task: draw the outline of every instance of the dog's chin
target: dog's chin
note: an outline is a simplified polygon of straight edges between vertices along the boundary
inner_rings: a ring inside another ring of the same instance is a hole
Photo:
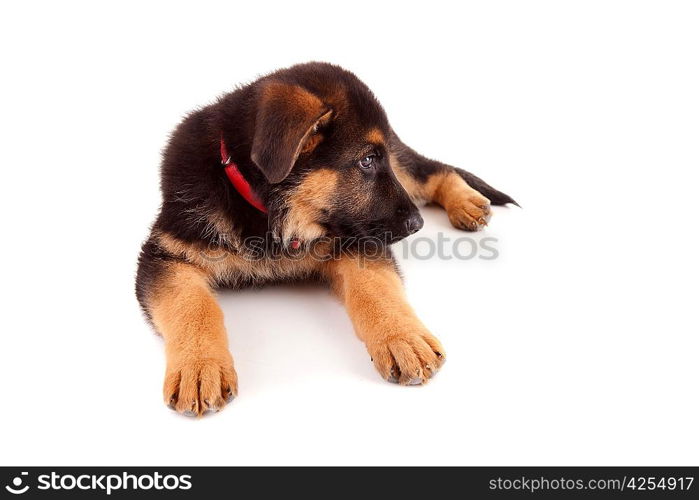
[[[371,227],[366,230],[352,236],[360,241],[372,242],[386,245],[390,245],[399,242],[408,236],[408,234],[392,231],[381,228]]]
[[[396,243],[404,239],[409,235],[407,234],[386,233],[385,237],[384,238],[384,243],[389,245],[392,244]]]
[[[410,234],[404,231],[397,231],[394,229],[387,228],[384,226],[372,226],[370,230],[367,233],[373,238],[383,243],[388,245],[396,243],[406,238]]]
[[[410,235],[407,232],[391,230],[384,225],[374,224],[358,224],[336,225],[324,224],[326,231],[326,237],[339,240],[361,244],[378,244],[389,245],[398,242]]]

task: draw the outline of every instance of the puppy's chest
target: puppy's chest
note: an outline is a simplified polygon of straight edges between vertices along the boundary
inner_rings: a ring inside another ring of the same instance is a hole
[[[206,272],[212,282],[222,286],[231,287],[255,285],[288,280],[300,280],[317,277],[321,273],[324,260],[315,253],[301,252],[297,253],[275,252],[263,252],[259,253],[243,251],[237,252],[229,251],[219,247],[209,247],[185,242],[161,232],[157,237],[159,245],[170,254],[195,265]]]
[[[219,286],[233,287],[255,285],[261,285],[266,283],[292,280],[303,280],[319,276],[321,269],[320,262],[308,256],[299,257],[277,256],[269,256],[259,257],[226,253],[220,255],[217,261],[211,259],[207,262],[199,265],[205,266],[211,276]]]

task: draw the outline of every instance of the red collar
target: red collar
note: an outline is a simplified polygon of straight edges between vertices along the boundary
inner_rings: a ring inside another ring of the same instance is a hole
[[[251,187],[229,155],[223,138],[221,136],[220,143],[221,162],[229,179],[234,187],[244,199],[254,207],[266,214],[268,211],[264,204]],[[295,238],[290,241],[291,248],[297,250],[301,245],[299,240]]]
[[[221,136],[220,143],[221,162],[230,181],[239,194],[253,206],[262,212],[267,214],[267,210],[264,204],[251,187],[229,155],[223,138]]]

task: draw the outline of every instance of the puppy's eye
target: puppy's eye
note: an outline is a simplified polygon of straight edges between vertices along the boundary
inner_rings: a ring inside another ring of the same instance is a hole
[[[371,154],[359,160],[358,164],[361,168],[365,169],[369,169],[373,167],[376,156],[377,155]]]

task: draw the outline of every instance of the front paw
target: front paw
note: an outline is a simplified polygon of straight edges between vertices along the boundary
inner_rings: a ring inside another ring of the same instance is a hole
[[[383,378],[391,382],[403,385],[421,385],[428,381],[439,369],[445,361],[444,349],[436,338],[426,331],[419,333],[407,333],[374,340],[367,342],[367,348],[377,369]]]
[[[451,224],[458,229],[470,231],[476,231],[481,229],[486,226],[491,217],[490,201],[477,191],[469,188],[450,201],[446,209]]]
[[[171,408],[187,416],[199,416],[208,411],[219,411],[237,395],[237,375],[234,369],[232,357],[226,348],[204,354],[184,354],[168,359],[168,364],[164,386],[164,396],[166,404]]]

